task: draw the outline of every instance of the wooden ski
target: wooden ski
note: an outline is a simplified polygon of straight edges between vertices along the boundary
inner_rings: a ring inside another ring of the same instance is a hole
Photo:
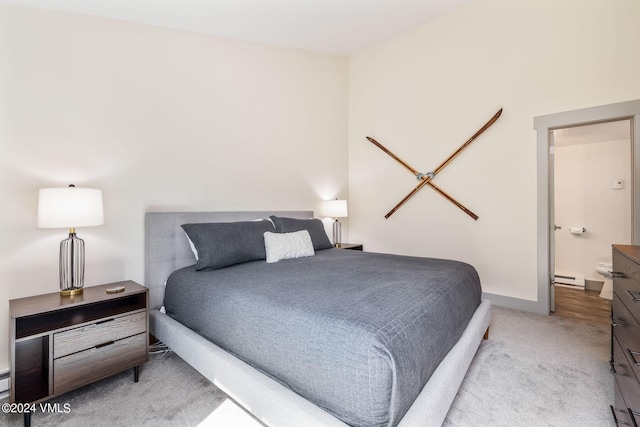
[[[428,185],[444,197],[453,203],[475,220],[479,217],[469,210],[431,182],[436,175],[440,172],[458,156],[463,151],[479,136],[498,120],[502,113],[502,107],[491,119],[432,172],[426,174],[422,174],[400,159],[379,143],[372,138],[367,137],[368,140],[373,143],[413,173],[421,182],[390,211],[385,216],[387,219],[405,203],[426,185]]]
[[[412,173],[418,180],[422,180],[430,176],[429,175],[421,173],[398,157],[380,143],[374,139],[367,136],[367,139],[402,165]],[[427,184],[437,192],[450,201],[470,216],[475,220],[477,220],[478,216],[455,199],[444,191],[431,182],[431,177]],[[385,218],[389,218],[386,215]]]

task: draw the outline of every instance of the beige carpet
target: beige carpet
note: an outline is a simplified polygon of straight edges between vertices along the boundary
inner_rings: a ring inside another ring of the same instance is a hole
[[[445,422],[445,426],[503,426],[507,427],[530,426],[613,426],[609,406],[613,401],[613,380],[608,367],[610,349],[609,326],[585,321],[538,315],[494,307],[490,339],[483,342]],[[62,426],[66,427],[111,426],[203,426],[253,427],[259,424],[236,406],[204,378],[175,355],[171,353],[164,356],[155,354],[141,371],[140,382],[134,384],[132,370],[67,394],[52,402],[69,403],[70,413],[35,413],[32,419],[32,426]],[[22,416],[0,414],[0,426],[22,426]]]
[[[610,326],[585,320],[539,315],[501,308],[494,306],[489,340],[483,342],[449,412],[445,426],[536,426],[577,426],[600,427],[615,426],[609,407],[613,402],[613,377],[609,370],[610,348]]]

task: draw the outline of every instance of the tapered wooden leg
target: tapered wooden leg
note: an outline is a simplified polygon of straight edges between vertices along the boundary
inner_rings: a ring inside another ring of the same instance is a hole
[[[31,412],[24,412],[24,427],[30,427],[31,423]]]
[[[138,383],[139,379],[140,366],[138,365],[134,367],[134,382]]]
[[[483,339],[487,340],[489,337],[489,327],[488,327],[483,337]]]

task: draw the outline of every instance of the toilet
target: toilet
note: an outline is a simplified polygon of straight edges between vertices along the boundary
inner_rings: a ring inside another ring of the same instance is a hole
[[[612,262],[608,261],[597,262],[595,270],[604,277],[604,283],[603,287],[599,296],[606,299],[613,300],[613,292],[612,269]]]

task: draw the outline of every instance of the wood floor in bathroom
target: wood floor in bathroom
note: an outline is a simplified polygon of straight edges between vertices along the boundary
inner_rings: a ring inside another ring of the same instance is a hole
[[[554,315],[559,316],[590,320],[610,324],[610,319],[611,301],[599,296],[600,291],[584,290],[574,289],[556,286],[555,291],[556,310]]]

